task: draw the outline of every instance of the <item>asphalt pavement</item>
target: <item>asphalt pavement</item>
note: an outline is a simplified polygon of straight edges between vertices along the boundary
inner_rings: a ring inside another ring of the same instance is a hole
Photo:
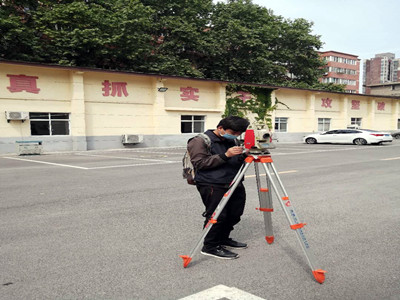
[[[239,252],[240,258],[233,260],[221,260],[196,253],[188,267],[184,269],[180,255],[188,255],[201,235],[203,207],[196,188],[185,183],[181,176],[183,148],[179,147],[77,152],[73,153],[47,153],[35,156],[0,155],[0,299],[222,299],[226,300],[249,299],[400,299],[400,141],[396,141],[380,146],[281,144],[271,151],[275,166],[301,221],[307,223],[304,230],[320,268],[327,271],[325,283],[320,284],[315,281],[294,231],[289,228],[288,222],[278,200],[274,198],[273,222],[275,241],[270,245],[265,242],[263,217],[255,208],[259,206],[253,168],[246,175],[247,202],[244,215],[232,234],[233,238],[248,243],[249,247]]]

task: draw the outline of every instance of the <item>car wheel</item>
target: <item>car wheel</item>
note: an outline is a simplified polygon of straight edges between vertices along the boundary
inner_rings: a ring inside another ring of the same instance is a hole
[[[307,138],[306,141],[307,144],[316,144],[317,142],[318,141],[314,138]]]
[[[396,134],[392,136],[395,138],[396,139],[400,139],[400,134]]]
[[[368,142],[364,139],[362,138],[358,138],[354,140],[353,143],[357,145],[366,145],[367,143]]]

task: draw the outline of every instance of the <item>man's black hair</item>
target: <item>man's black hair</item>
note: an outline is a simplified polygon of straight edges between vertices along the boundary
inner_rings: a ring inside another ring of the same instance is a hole
[[[234,131],[243,132],[245,132],[250,123],[249,122],[249,121],[243,118],[236,116],[228,116],[220,121],[217,126],[217,127],[222,126],[224,130],[230,129]]]

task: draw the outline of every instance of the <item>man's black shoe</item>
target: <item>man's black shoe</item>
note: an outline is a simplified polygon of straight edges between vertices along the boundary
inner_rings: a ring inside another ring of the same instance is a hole
[[[201,253],[204,255],[212,256],[217,258],[224,259],[235,259],[239,257],[239,255],[228,250],[220,246],[219,246],[212,248],[208,249],[205,247],[202,248]]]
[[[224,247],[228,247],[236,249],[243,249],[247,248],[247,245],[248,244],[235,241],[230,238],[230,239],[224,241],[220,244]]]

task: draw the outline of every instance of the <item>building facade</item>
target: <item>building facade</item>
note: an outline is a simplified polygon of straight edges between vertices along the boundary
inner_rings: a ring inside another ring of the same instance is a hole
[[[16,152],[16,143],[27,141],[41,141],[45,152],[62,151],[81,151],[103,149],[121,149],[129,147],[145,147],[184,146],[189,138],[198,133],[216,127],[225,109],[227,82],[167,76],[44,65],[0,61],[0,110],[4,115],[0,119],[0,154]],[[358,124],[366,128],[393,131],[398,129],[400,116],[399,107],[400,97],[395,97],[337,93],[291,88],[264,86],[273,90],[272,99],[276,98],[287,106],[279,105],[272,117],[275,129],[275,137],[281,142],[289,141],[301,142],[304,135],[313,132],[345,127],[350,124]],[[136,143],[123,142],[126,136],[135,137]],[[244,102],[250,97],[243,92],[239,95]]]
[[[364,93],[371,94],[371,90],[370,86],[374,86],[389,83],[395,82],[399,82],[400,78],[400,59],[396,59],[394,53],[382,53],[380,54],[376,54],[374,58],[365,60],[364,65],[364,73],[363,77]]]
[[[393,96],[400,97],[400,82],[389,82],[391,83],[386,83],[369,85],[367,88],[368,88],[369,94],[374,95],[378,95]]]
[[[274,94],[280,101],[285,103],[288,107],[280,105],[274,113],[275,127],[275,133],[279,139],[283,141],[294,140],[300,141],[302,136],[309,133],[325,131],[333,129],[342,129],[352,124],[356,124],[364,128],[388,131],[394,131],[400,128],[400,123],[399,108],[400,98],[374,95],[365,96],[360,94],[336,93],[319,91],[295,90],[297,89],[279,88]],[[277,122],[280,122],[279,127]]]
[[[320,78],[320,82],[327,83],[344,84],[346,85],[345,90],[349,93],[359,93],[360,83],[359,85],[360,67],[360,60],[357,56],[350,54],[333,51],[327,51],[323,52],[320,52],[320,56],[325,59],[326,63],[326,72],[322,78]]]

